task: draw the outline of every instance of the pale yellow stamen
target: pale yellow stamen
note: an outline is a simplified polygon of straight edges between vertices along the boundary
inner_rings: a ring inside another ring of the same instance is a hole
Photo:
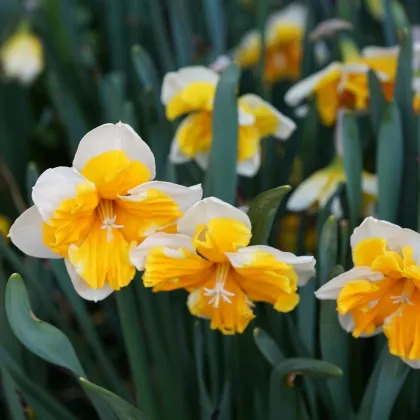
[[[106,230],[106,239],[108,243],[111,242],[114,237],[112,229],[120,229],[124,227],[123,225],[119,225],[115,224],[117,216],[114,215],[113,206],[113,202],[110,200],[101,200],[98,207],[98,211],[101,222],[102,222],[101,229]]]
[[[212,298],[207,303],[215,308],[219,308],[220,300],[222,300],[227,303],[232,304],[230,297],[235,296],[235,293],[229,292],[224,288],[227,278],[229,272],[230,264],[218,264],[216,271],[216,279],[215,288],[211,289],[204,287],[204,296],[208,296]]]

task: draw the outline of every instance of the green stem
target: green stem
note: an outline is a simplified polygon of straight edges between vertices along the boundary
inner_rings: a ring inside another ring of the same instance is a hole
[[[130,285],[122,289],[116,293],[117,306],[126,350],[134,384],[135,396],[137,404],[142,411],[147,415],[153,419],[157,418],[157,410],[153,393],[151,382],[149,378],[149,371],[145,342],[141,334],[138,312],[136,307],[134,285]]]

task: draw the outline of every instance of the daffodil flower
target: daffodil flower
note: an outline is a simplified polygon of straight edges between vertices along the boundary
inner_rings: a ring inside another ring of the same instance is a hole
[[[17,80],[24,85],[31,84],[43,69],[44,65],[43,47],[39,38],[32,34],[25,26],[24,29],[18,31],[8,39],[5,42],[0,51],[0,56],[1,66],[6,77]]]
[[[175,72],[168,73],[164,78],[162,90],[162,101],[166,107],[166,114],[168,119],[174,119],[186,113],[190,113],[179,125],[172,143],[170,154],[170,160],[177,165],[194,159],[201,168],[205,170],[208,165],[212,139],[212,118],[213,104],[216,86],[220,76],[212,70],[202,67],[188,67]],[[238,99],[238,122],[239,126],[238,145],[237,172],[242,175],[250,177],[255,175],[260,166],[260,142],[264,137],[271,136],[285,140],[290,136],[296,127],[295,123],[257,95],[247,94]]]
[[[264,76],[266,80],[271,83],[285,79],[295,80],[299,77],[302,53],[302,40],[304,35],[307,18],[307,9],[302,5],[298,3],[292,3],[292,4],[269,17],[266,27],[266,53],[265,72]],[[261,38],[260,33],[256,30],[252,30],[244,36],[234,55],[236,60],[240,66],[244,68],[254,67],[259,63],[261,52]]]
[[[390,353],[399,357],[413,368],[420,368],[420,234],[387,222],[368,217],[351,235],[351,243],[354,268],[329,281],[316,292],[317,299],[337,300],[337,309],[342,327],[348,332],[352,332],[354,337],[367,336],[378,333],[382,330],[387,338]]]
[[[293,211],[302,211],[309,208],[314,204],[318,204],[322,209],[335,192],[340,183],[344,183],[346,179],[342,157],[337,157],[329,166],[317,171],[307,179],[300,184],[293,192],[288,201],[287,206],[288,210]],[[362,190],[364,194],[365,202],[367,206],[376,199],[377,193],[377,180],[376,175],[363,171],[362,176]],[[332,211],[336,216],[341,217],[341,209],[339,205],[339,201],[334,201]]]
[[[298,105],[306,98],[314,96],[319,114],[323,124],[330,126],[336,121],[336,117],[339,109],[343,109],[362,111],[367,109],[369,97],[369,89],[367,75],[369,67],[366,63],[349,63],[345,64],[338,62],[333,62],[324,69],[299,82],[289,89],[285,96],[285,100],[288,105],[294,107]],[[389,80],[389,76],[385,73],[377,73],[381,81]]]
[[[178,220],[178,234],[155,233],[131,252],[131,261],[140,270],[144,270],[143,280],[146,287],[152,287],[154,292],[184,289],[190,292],[187,303],[190,311],[193,315],[210,319],[212,329],[217,329],[226,334],[242,333],[254,316],[253,309],[254,302],[266,302],[273,305],[275,310],[285,313],[293,310],[300,300],[296,288],[305,284],[314,274],[315,259],[309,256],[300,257],[266,246],[247,246],[251,238],[251,224],[247,215],[240,210],[216,198],[206,198],[193,206]]]
[[[119,123],[102,125],[87,133],[80,143],[73,161],[73,167],[60,167],[46,170],[39,178],[33,188],[32,196],[34,205],[20,216],[13,225],[9,234],[13,243],[22,251],[31,256],[41,258],[65,258],[67,270],[75,288],[79,295],[88,300],[100,300],[130,283],[135,273],[135,267],[130,263],[129,254],[130,248],[139,244],[149,235],[161,229],[170,228],[187,209],[201,198],[202,192],[200,185],[189,188],[167,182],[151,181],[155,176],[155,159],[149,147],[129,125]]]

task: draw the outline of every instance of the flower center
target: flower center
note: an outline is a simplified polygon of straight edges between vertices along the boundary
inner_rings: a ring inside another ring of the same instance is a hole
[[[108,243],[111,242],[114,236],[113,233],[113,229],[120,229],[124,226],[116,224],[116,215],[114,215],[113,206],[113,200],[100,200],[98,207],[98,211],[99,217],[102,223],[101,229],[106,230],[106,238]]]
[[[225,263],[223,264],[218,264],[216,271],[216,278],[215,287],[211,289],[209,288],[204,288],[204,296],[212,297],[208,300],[208,304],[213,306],[213,308],[218,308],[221,300],[227,303],[232,304],[230,297],[232,297],[236,294],[225,289],[225,285],[231,264]]]

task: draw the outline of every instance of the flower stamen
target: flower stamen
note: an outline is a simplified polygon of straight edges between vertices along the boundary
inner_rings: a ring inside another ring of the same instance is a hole
[[[219,308],[220,302],[222,300],[227,303],[231,304],[232,302],[230,298],[231,297],[235,296],[235,293],[229,291],[224,288],[227,277],[229,270],[229,264],[218,264],[216,272],[216,280],[215,287],[212,289],[204,287],[204,296],[212,297],[208,300],[208,304],[213,306],[213,308]]]

